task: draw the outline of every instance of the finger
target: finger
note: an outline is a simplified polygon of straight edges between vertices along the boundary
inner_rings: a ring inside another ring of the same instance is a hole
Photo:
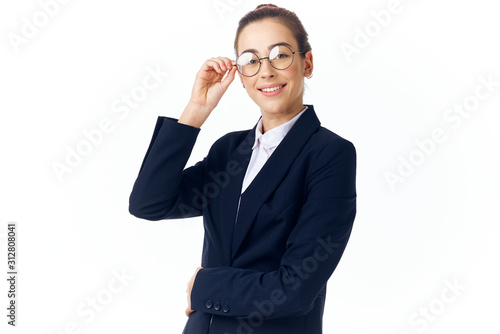
[[[186,316],[187,316],[189,317],[194,311],[188,306],[185,311]]]
[[[217,61],[213,61],[213,67],[217,73],[221,74],[219,75],[224,75],[225,72],[226,74],[226,70],[222,67],[221,63]]]
[[[206,64],[206,66],[205,70],[208,71],[213,70],[217,72],[219,74],[224,75],[224,72],[226,72],[222,70],[221,66],[218,61],[212,60],[207,60],[205,64]]]
[[[220,57],[216,58],[212,58],[212,60],[218,64],[220,69],[225,73],[230,67],[229,65],[228,67],[229,61],[229,59],[227,58]]]
[[[225,57],[218,57],[214,60],[218,61],[219,65],[220,65],[222,70],[226,71],[230,69],[231,67],[231,61],[229,58]]]
[[[227,75],[221,83],[223,91],[224,92],[226,92],[229,86],[233,81],[235,77],[236,69],[237,71],[236,67],[232,67]]]
[[[234,66],[235,64],[236,66],[236,61],[234,60],[232,60],[228,58],[223,58],[225,65],[227,69],[227,70],[231,70]]]
[[[220,68],[224,73],[229,70],[234,66],[231,66],[237,62],[233,61],[226,57],[218,57],[216,58],[212,58],[211,60],[215,61],[219,66]]]

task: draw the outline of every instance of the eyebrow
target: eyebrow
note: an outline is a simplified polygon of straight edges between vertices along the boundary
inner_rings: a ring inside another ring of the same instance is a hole
[[[269,51],[276,46],[282,45],[287,46],[291,49],[292,49],[292,47],[289,43],[283,42],[277,42],[279,43],[275,43],[268,46],[268,51]],[[255,49],[247,49],[242,52],[241,53],[240,55],[246,52],[251,52],[257,54],[258,54],[258,51]]]

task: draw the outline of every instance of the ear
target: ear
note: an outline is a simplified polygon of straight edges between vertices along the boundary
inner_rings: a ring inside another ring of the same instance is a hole
[[[313,71],[313,55],[311,51],[309,51],[305,54],[304,65],[304,76],[306,77],[310,76]]]

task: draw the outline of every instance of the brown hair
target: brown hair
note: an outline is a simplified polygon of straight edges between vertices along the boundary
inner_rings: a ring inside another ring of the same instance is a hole
[[[284,8],[279,7],[273,4],[261,4],[252,11],[248,12],[239,22],[234,43],[234,50],[237,58],[237,47],[240,33],[248,24],[269,18],[278,20],[284,25],[288,27],[294,36],[297,42],[299,50],[294,51],[305,51],[300,54],[305,59],[305,52],[313,50],[312,49],[308,40],[308,35],[301,22],[295,13]]]

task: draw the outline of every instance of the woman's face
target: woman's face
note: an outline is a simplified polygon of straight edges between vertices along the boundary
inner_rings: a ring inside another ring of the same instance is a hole
[[[268,117],[299,112],[303,108],[302,99],[303,95],[304,77],[309,76],[312,71],[312,53],[308,52],[304,60],[300,54],[295,54],[292,65],[288,68],[284,70],[278,70],[271,66],[267,59],[261,60],[262,64],[258,73],[251,77],[242,76],[238,71],[241,80],[249,96],[261,109]],[[270,46],[278,43],[284,42],[291,45],[291,50],[295,52],[299,51],[297,43],[291,31],[284,25],[275,20],[269,19],[264,20],[252,23],[248,25],[241,31],[238,42],[238,55],[242,54],[245,50],[252,49],[257,50],[256,55],[260,58],[269,56]],[[277,95],[271,96],[264,95],[260,88],[271,84],[274,86],[284,86]]]

